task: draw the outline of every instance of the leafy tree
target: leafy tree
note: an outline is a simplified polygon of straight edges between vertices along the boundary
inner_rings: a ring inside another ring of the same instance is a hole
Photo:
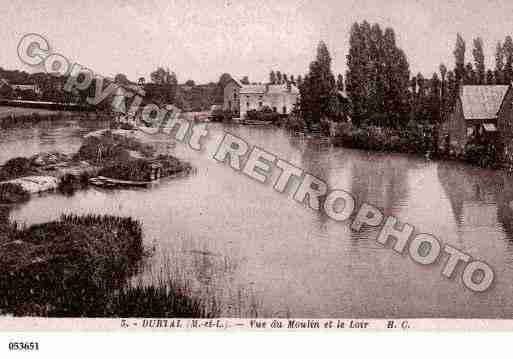
[[[440,123],[442,119],[441,93],[441,82],[437,74],[434,73],[430,82],[431,87],[430,91],[429,100],[429,117],[428,121],[431,123]]]
[[[441,65],[440,63],[439,69],[441,76],[440,100],[441,114],[442,118],[440,119],[443,120],[446,118],[446,110],[447,112],[446,105],[446,85],[447,73],[447,69],[446,65],[442,63]]]
[[[309,127],[313,124],[319,123],[323,119],[329,118],[331,114],[333,96],[336,97],[336,82],[333,74],[331,70],[331,57],[325,43],[321,41],[318,45],[316,60],[310,64],[309,72],[300,89],[301,93],[301,111],[306,122]]]
[[[224,101],[224,89],[227,84],[232,80],[232,76],[227,73],[225,73],[221,75],[214,92],[214,102],[217,104],[222,104]]]
[[[250,83],[248,76],[244,76],[241,80],[241,82],[240,80],[241,84],[245,85],[249,85]]]
[[[2,85],[0,82],[0,98],[6,99],[10,99],[14,98],[15,95],[13,90],[12,89],[9,85]]]
[[[486,84],[489,85],[493,85],[497,83],[495,83],[495,79],[494,72],[493,71],[489,69],[486,74]]]
[[[165,69],[163,67],[159,67],[159,68],[150,74],[152,84],[146,84],[145,88],[147,97],[157,103],[166,103],[170,104],[175,102],[178,87],[178,83],[177,78],[175,73],[170,71],[169,68]]]
[[[504,68],[504,80],[505,84],[510,84],[513,80],[513,41],[511,37],[512,36],[507,36],[503,46],[503,50],[506,62]]]
[[[122,73],[118,74],[114,77],[114,82],[118,84],[125,85],[130,84],[130,82],[125,74],[120,74]]]
[[[505,62],[504,59],[504,50],[502,45],[499,41],[496,48],[495,61],[495,82],[498,84],[503,84],[504,80],[504,72],[503,74]]]
[[[361,24],[356,23],[351,27],[350,40],[350,49],[347,59],[348,71],[346,77],[346,90],[351,100],[353,113],[353,119],[356,124],[367,121],[387,126],[396,126],[406,122],[409,113],[410,99],[409,89],[410,85],[410,78],[409,65],[404,53],[397,45],[393,29],[387,28],[383,34],[378,24],[372,26],[366,20]]]
[[[476,84],[480,85],[485,83],[486,72],[485,67],[485,59],[483,46],[483,42],[482,38],[478,37],[473,41],[474,46],[473,51],[474,62],[476,75]]]
[[[458,33],[454,52],[455,60],[455,72],[456,82],[459,84],[464,80],[465,76],[465,59],[466,45],[460,33]]]
[[[273,69],[273,71],[270,72],[270,76],[269,81],[270,84],[275,84],[277,83],[277,79],[276,74]]]
[[[456,80],[456,76],[454,71],[449,71],[447,75],[447,84],[446,99],[445,101],[448,107],[448,111],[451,111],[456,99],[456,94],[457,96],[459,86],[457,81]]]
[[[155,71],[150,74],[151,80],[154,84],[161,85],[175,85],[177,84],[177,80],[176,75],[174,72],[170,72],[169,68],[165,69],[162,67],[158,67]]]
[[[277,71],[276,76],[276,84],[282,84],[283,79],[282,76],[281,72],[279,71]]]
[[[344,91],[345,86],[344,85],[344,79],[342,74],[338,74],[337,79],[337,84],[336,82],[337,90],[340,91]]]
[[[195,82],[192,80],[187,80],[185,83],[186,86],[194,87],[195,86]]]
[[[476,78],[476,73],[474,70],[472,63],[469,62],[465,67],[464,82],[464,84],[469,85],[474,85],[477,83]]]

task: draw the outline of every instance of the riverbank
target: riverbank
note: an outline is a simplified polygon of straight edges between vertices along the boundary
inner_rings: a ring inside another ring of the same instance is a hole
[[[457,152],[440,144],[437,137],[437,130],[435,126],[429,126],[413,124],[407,127],[399,129],[387,128],[373,126],[357,127],[347,123],[342,123],[337,125],[336,135],[332,139],[332,144],[339,147],[390,153],[412,154],[432,159],[458,161],[483,168],[504,169],[510,171],[513,167],[509,162],[501,160],[493,143],[475,140],[468,143],[463,151]]]
[[[80,120],[111,121],[112,116],[103,112],[86,112],[63,110],[57,110],[41,108],[20,107],[8,106],[0,106],[0,128],[7,128],[27,126],[46,121]]]
[[[84,216],[64,215],[57,221],[24,227],[16,223],[1,224],[0,245],[0,265],[3,269],[0,275],[0,314],[20,316],[83,317],[207,317],[211,314],[201,302],[193,297],[186,287],[177,285],[169,272],[167,277],[157,278],[150,284],[128,285],[128,278],[137,272],[145,256],[142,239],[142,223],[130,218],[88,215]]]

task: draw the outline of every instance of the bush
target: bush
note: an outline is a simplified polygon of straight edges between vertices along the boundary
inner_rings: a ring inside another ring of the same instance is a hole
[[[0,264],[2,268],[0,275],[0,312],[18,315],[65,316],[94,316],[101,313],[111,294],[117,288],[121,288],[130,274],[134,272],[143,256],[142,235],[141,223],[132,219],[109,216],[83,216],[65,215],[58,221],[21,228],[14,224],[11,236],[0,248]]]
[[[115,179],[131,181],[150,181],[151,171],[151,162],[144,160],[134,160],[107,166],[100,170],[99,175]]]
[[[172,156],[166,155],[161,155],[157,157],[156,161],[162,165],[162,176],[164,177],[172,175],[183,171],[187,171],[191,169],[190,163],[183,162]]]
[[[293,114],[293,115],[287,117],[284,122],[284,127],[289,130],[291,131],[295,131],[299,132],[304,131],[307,126],[306,121],[301,117]]]
[[[384,127],[368,126],[359,128],[349,124],[345,124],[340,127],[340,132],[335,140],[335,144],[346,147],[368,150],[405,153],[425,154],[434,150],[435,143],[434,142],[431,127],[418,125],[397,129]]]
[[[179,161],[176,157],[161,155],[153,160],[140,159],[122,162],[107,166],[100,170],[99,175],[115,179],[130,181],[148,181],[152,180],[151,174],[155,164],[161,165],[161,177],[166,177],[190,169],[190,164]]]
[[[154,155],[155,149],[150,145],[142,143],[136,139],[120,135],[116,135],[109,131],[107,131],[98,136],[91,136],[86,138],[75,156],[75,160],[82,160],[97,164],[101,164],[120,161],[125,161],[130,159],[129,151],[135,151],[144,156],[149,157]]]
[[[13,183],[0,183],[0,203],[5,203],[9,204],[22,202],[26,201],[30,199],[30,193],[24,189],[21,185]]]
[[[218,109],[216,109],[212,111],[210,116],[212,121],[214,122],[231,121],[233,118],[238,116],[238,114],[232,111],[228,110]]]
[[[281,115],[270,108],[266,106],[259,110],[249,110],[246,114],[246,119],[252,121],[260,121],[265,122],[269,121],[274,122],[272,123],[277,122],[281,119]]]
[[[21,177],[36,174],[32,167],[32,162],[30,159],[22,157],[19,157],[8,160],[0,170],[0,181],[4,181]]]
[[[482,143],[470,142],[465,146],[464,153],[464,158],[467,162],[483,167],[491,167],[493,168],[498,166],[498,154],[496,148],[493,144],[489,143]]]

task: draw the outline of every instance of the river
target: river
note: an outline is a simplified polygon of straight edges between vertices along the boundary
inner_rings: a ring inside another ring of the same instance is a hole
[[[203,152],[197,152],[179,143],[171,153],[192,163],[196,171],[187,177],[163,181],[152,189],[120,190],[86,189],[69,196],[56,193],[42,195],[11,209],[10,219],[30,224],[55,220],[63,213],[101,213],[135,217],[142,221],[146,246],[154,250],[143,272],[135,279],[142,280],[171,272],[178,280],[186,281],[194,291],[205,298],[216,298],[224,316],[295,317],[299,318],[350,317],[382,318],[391,317],[492,318],[511,318],[513,314],[513,178],[501,172],[481,169],[453,162],[437,162],[404,155],[372,153],[333,147],[291,136],[282,129],[233,126],[210,124],[210,137]],[[347,223],[339,223],[294,201],[291,194],[279,194],[269,185],[263,185],[213,160],[211,155],[226,130],[327,181],[330,187],[346,190],[354,195],[358,203],[367,202],[415,226],[417,231],[435,234],[442,241],[490,264],[495,269],[496,279],[494,286],[484,293],[474,293],[464,287],[461,280],[461,267],[453,280],[442,277],[442,264],[424,267],[376,242],[376,231],[351,232]],[[15,156],[28,156],[37,152],[54,150],[71,153],[78,149],[83,135],[99,126],[93,122],[68,121],[56,123],[42,123],[26,128],[1,130],[0,135],[0,164]]]

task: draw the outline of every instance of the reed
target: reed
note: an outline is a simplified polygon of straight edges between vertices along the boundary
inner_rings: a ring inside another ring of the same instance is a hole
[[[219,313],[215,305],[208,306],[194,296],[186,284],[181,284],[171,272],[154,277],[147,283],[130,284],[128,279],[139,270],[145,254],[142,241],[142,224],[129,217],[91,215],[79,216],[71,214],[64,215],[57,221],[29,226],[12,223],[4,225],[0,237],[0,266],[3,270],[0,274],[0,313],[18,316],[69,317],[213,317]]]

